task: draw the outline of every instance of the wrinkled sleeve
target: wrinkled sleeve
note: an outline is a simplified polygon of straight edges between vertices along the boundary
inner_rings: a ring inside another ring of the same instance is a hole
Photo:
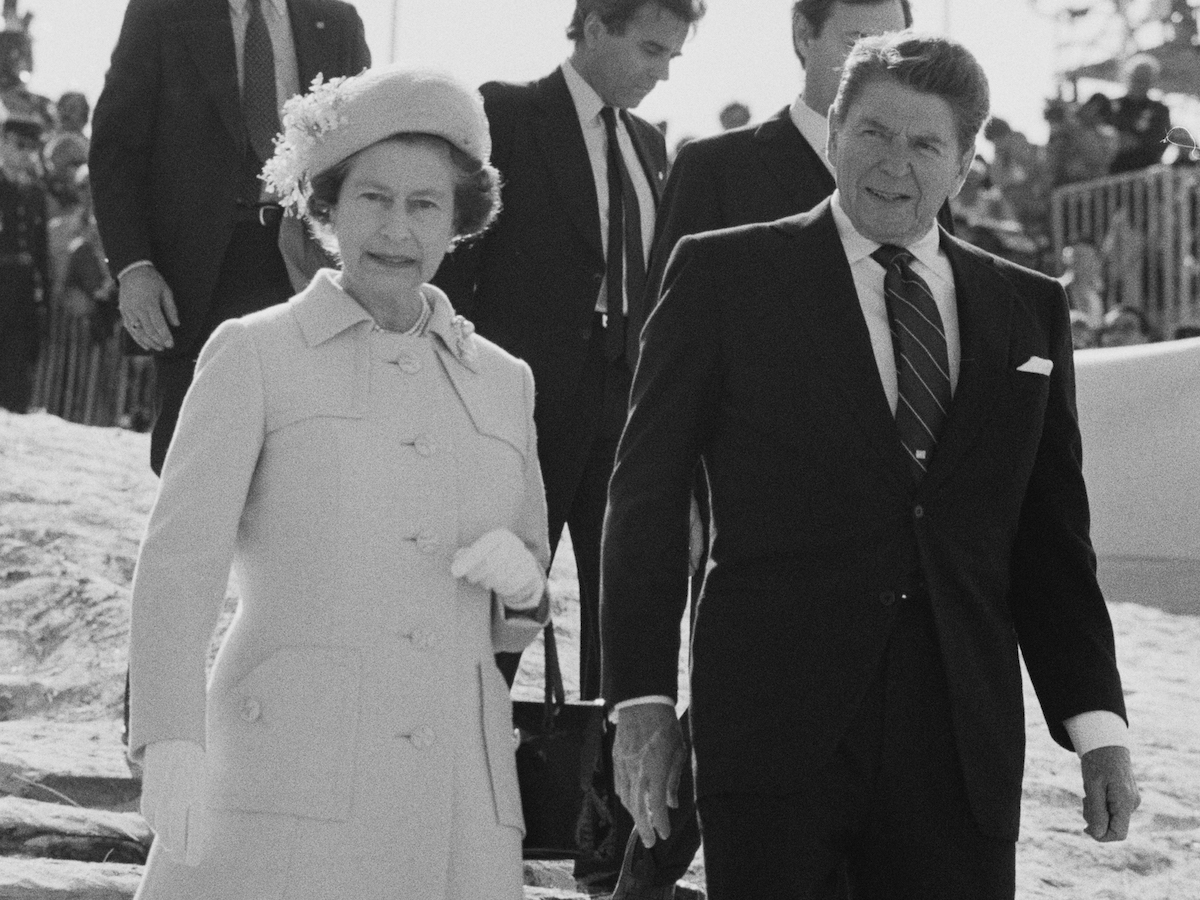
[[[166,458],[159,490],[140,551],[134,578],[130,652],[131,710],[129,750],[131,758],[139,758],[147,743],[167,739],[191,740],[204,746],[207,650],[226,594],[239,523],[264,438],[264,395],[261,365],[251,336],[242,322],[228,321],[217,330],[201,352],[194,381],[182,405],[177,427]]]
[[[550,564],[547,511],[543,480],[538,459],[536,430],[533,417],[535,388],[532,373],[528,366],[522,362],[523,412],[526,422],[527,440],[524,455],[524,500],[511,529],[533,554],[543,569],[548,571]],[[497,652],[520,652],[535,638],[549,618],[548,588],[533,617],[516,615],[507,612],[498,599],[493,596],[492,627],[493,644]]]

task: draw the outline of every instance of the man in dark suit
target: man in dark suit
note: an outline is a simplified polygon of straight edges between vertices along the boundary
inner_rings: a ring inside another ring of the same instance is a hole
[[[96,216],[110,267],[118,280],[120,312],[133,341],[156,356],[158,414],[151,440],[151,467],[159,472],[201,346],[220,322],[287,299],[295,290],[280,248],[280,207],[264,194],[258,173],[271,152],[283,101],[307,88],[318,72],[326,78],[357,73],[371,62],[360,17],[351,5],[340,0],[131,0],[94,115],[90,167]],[[305,243],[292,221],[283,230],[299,246]]]
[[[1096,581],[1076,415],[1068,311],[1061,285],[957,241],[935,225],[936,212],[964,181],[989,102],[985,75],[968,52],[952,41],[906,33],[862,40],[850,55],[830,118],[829,150],[839,187],[832,198],[798,216],[683,239],[667,271],[662,301],[648,320],[628,418],[613,477],[604,540],[602,612],[605,696],[617,708],[616,785],[647,844],[663,832],[685,757],[673,702],[687,554],[687,507],[693,467],[703,459],[711,484],[714,543],[693,633],[691,726],[709,897],[824,897],[841,883],[853,898],[1013,898],[1024,745],[1020,655],[1024,658],[1054,739],[1081,754],[1088,833],[1100,840],[1122,840],[1138,800],[1126,744],[1123,700],[1109,619]]]
[[[671,251],[683,236],[755,222],[765,222],[806,211],[830,195],[835,187],[831,164],[825,154],[828,109],[834,98],[843,63],[855,39],[901,29],[912,24],[909,0],[795,0],[792,9],[793,48],[806,74],[804,88],[791,105],[760,124],[689,142],[673,161],[658,219],[645,305],[653,309]],[[671,900],[675,883],[687,870],[701,842],[695,815],[690,774],[686,770],[680,788],[680,807],[671,813],[671,837],[645,848],[636,832],[631,834],[614,900]],[[703,473],[697,473],[696,531],[706,547],[707,495]],[[947,204],[939,214],[939,221],[952,230],[951,212]],[[695,600],[702,578],[695,577],[691,593]],[[686,737],[687,719],[681,723]]]
[[[546,487],[552,549],[568,524],[578,570],[581,614],[580,691],[585,700],[599,696],[599,545],[608,481],[625,414],[641,326],[645,268],[666,162],[664,137],[649,123],[630,113],[668,72],[692,26],[704,14],[704,0],[578,0],[567,35],[575,44],[570,58],[550,75],[529,84],[489,83],[481,86],[493,144],[492,160],[503,176],[503,211],[495,226],[477,243],[456,249],[445,261],[435,280],[482,334],[529,363],[535,378],[539,457]],[[520,659],[511,653],[498,660],[511,685]],[[625,255],[608,251],[618,241]],[[624,204],[615,215],[614,200]]]
[[[672,249],[684,235],[754,222],[766,222],[808,210],[830,195],[835,187],[832,169],[825,155],[826,115],[835,95],[843,63],[855,39],[899,30],[913,24],[909,0],[795,0],[792,10],[792,37],[794,50],[805,72],[804,88],[792,103],[764,122],[686,143],[672,164],[659,217],[649,279],[653,303]]]

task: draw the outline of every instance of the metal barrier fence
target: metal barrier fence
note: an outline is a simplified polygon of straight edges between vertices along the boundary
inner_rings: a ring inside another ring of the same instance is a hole
[[[34,382],[33,406],[74,422],[90,425],[123,427],[141,431],[147,430],[153,420],[154,398],[154,373],[150,357],[126,355],[121,348],[119,323],[95,308],[83,310],[56,303],[51,312],[47,338],[41,349]]]
[[[1166,337],[1176,325],[1200,321],[1200,168],[1192,166],[1156,166],[1148,169],[1064,186],[1055,190],[1051,196],[1054,251],[1059,254],[1064,246],[1080,243],[1093,243],[1104,259],[1109,307],[1121,302],[1142,309],[1156,328]]]

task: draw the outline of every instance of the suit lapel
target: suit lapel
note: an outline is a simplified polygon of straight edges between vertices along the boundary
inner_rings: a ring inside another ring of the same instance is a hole
[[[341,44],[328,30],[337,24],[319,15],[316,4],[308,0],[288,0],[288,8],[296,55],[300,91],[304,94],[317,74],[324,73],[327,79],[337,66],[336,53]]]
[[[558,69],[534,85],[538,115],[532,125],[546,165],[556,186],[558,194],[572,220],[599,256],[603,259],[603,246],[600,232],[598,200],[590,162],[575,108],[562,72]]]
[[[793,304],[794,315],[790,317],[799,353],[819,358],[821,364],[812,368],[828,376],[831,390],[843,394],[849,414],[879,458],[882,465],[903,488],[911,485],[911,475],[882,385],[870,337],[849,266],[827,199],[808,213],[780,221],[775,227],[792,236],[795,249],[783,254],[775,261],[780,271],[779,283],[794,291],[804,291],[800,306]]]
[[[216,106],[220,117],[239,149],[244,149],[248,141],[243,118],[237,74],[236,52],[228,3],[224,0],[199,0],[195,5],[198,9],[194,17],[182,20],[174,26],[192,56],[197,69],[202,73],[206,87]]]
[[[642,167],[645,176],[651,188],[655,201],[656,208],[661,203],[663,186],[666,174],[664,153],[655,154],[650,145],[650,136],[646,134],[644,129],[653,129],[653,126],[642,122],[626,110],[622,110],[621,114]]]
[[[816,148],[812,148],[792,122],[788,109],[784,108],[780,113],[762,123],[755,132],[754,142],[765,168],[772,173],[784,191],[794,199],[797,208],[806,209],[813,204],[806,201],[815,196],[825,197],[831,195],[835,187],[834,179],[822,161]],[[820,183],[806,185],[803,179],[807,176]]]
[[[960,331],[961,366],[955,395],[930,466],[922,482],[922,492],[933,490],[946,479],[974,442],[983,425],[990,419],[1007,373],[1013,300],[1011,284],[997,272],[990,261],[976,251],[942,231],[941,247],[949,259],[953,270]]]

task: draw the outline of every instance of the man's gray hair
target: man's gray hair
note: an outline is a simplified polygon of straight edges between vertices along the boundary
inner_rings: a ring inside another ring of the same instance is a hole
[[[965,153],[972,145],[989,114],[990,98],[987,77],[977,60],[962,44],[945,37],[910,31],[859,39],[847,58],[838,91],[830,112],[831,122],[838,126],[843,123],[850,109],[859,98],[867,84],[879,80],[890,80],[919,92],[935,95],[945,100],[953,112],[960,152]]]

